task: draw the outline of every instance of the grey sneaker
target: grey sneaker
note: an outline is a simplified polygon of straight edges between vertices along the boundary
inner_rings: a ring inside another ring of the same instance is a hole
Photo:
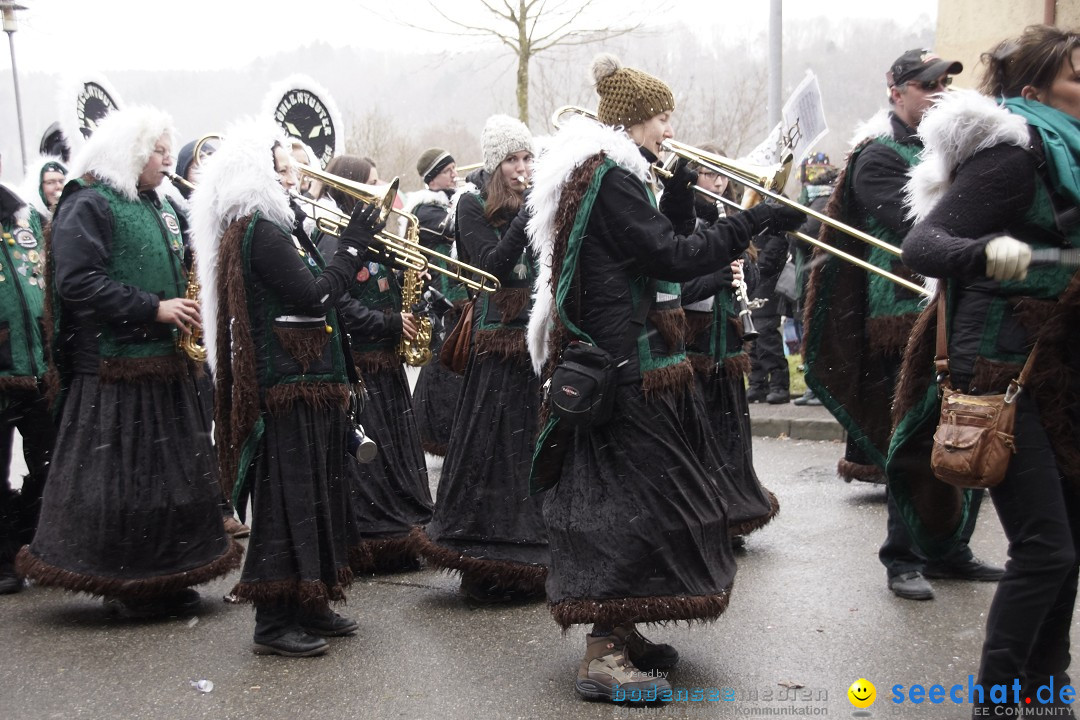
[[[917,571],[911,571],[888,578],[888,588],[899,597],[912,600],[930,600],[934,598],[934,592],[931,586],[921,573]]]

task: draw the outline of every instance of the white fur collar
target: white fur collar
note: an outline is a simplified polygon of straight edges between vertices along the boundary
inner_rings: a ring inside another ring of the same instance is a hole
[[[855,129],[850,144],[851,149],[872,138],[883,137],[891,138],[893,134],[890,111],[882,108],[867,120],[859,124]]]
[[[944,94],[922,119],[919,130],[924,146],[921,163],[910,172],[910,178],[905,188],[909,216],[918,220],[925,218],[950,187],[957,167],[980,151],[1004,143],[1025,147],[1030,142],[1027,122],[1020,116],[1009,112],[992,99],[973,90],[956,90]]]
[[[276,141],[287,147],[287,140],[282,130],[269,120],[246,119],[237,123],[227,131],[220,149],[204,161],[190,203],[191,230],[201,291],[200,295],[203,332],[211,369],[216,368],[218,296],[216,271],[220,239],[230,224],[257,211],[270,220],[289,229],[294,225],[295,215],[273,169],[272,148]]]
[[[451,197],[442,191],[434,191],[426,188],[408,194],[406,206],[408,212],[412,214],[419,205],[431,204],[447,208],[451,207]]]
[[[583,117],[575,117],[567,120],[534,164],[528,207],[532,217],[527,228],[531,247],[539,262],[539,272],[534,287],[534,294],[528,329],[528,346],[535,372],[539,375],[548,357],[548,343],[554,310],[551,263],[555,231],[555,220],[561,204],[563,189],[573,170],[600,151],[647,183],[649,165],[634,142],[623,132]]]
[[[138,199],[137,182],[138,178],[149,159],[159,138],[163,135],[168,135],[175,149],[175,133],[171,117],[163,111],[147,106],[134,106],[126,109],[113,111],[102,120],[91,137],[73,159],[69,167],[68,177],[77,178],[89,173],[118,192],[128,200],[134,201]]]

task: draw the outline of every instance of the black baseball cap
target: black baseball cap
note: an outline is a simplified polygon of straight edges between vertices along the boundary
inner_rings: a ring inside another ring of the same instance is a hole
[[[912,81],[929,81],[934,80],[946,74],[952,75],[959,74],[963,69],[963,65],[958,61],[944,60],[927,49],[914,49],[906,52],[894,61],[886,75],[888,86],[893,87]]]

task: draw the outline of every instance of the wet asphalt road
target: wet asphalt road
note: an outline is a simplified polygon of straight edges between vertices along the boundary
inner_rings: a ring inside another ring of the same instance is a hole
[[[473,607],[458,597],[456,578],[429,570],[357,582],[343,611],[359,621],[360,631],[354,638],[334,639],[328,655],[304,660],[254,656],[249,649],[254,616],[249,608],[221,602],[237,575],[203,586],[203,608],[198,616],[148,623],[108,619],[98,600],[32,587],[17,595],[0,597],[0,719],[89,718],[274,720],[280,718],[460,718],[853,717],[846,688],[861,676],[876,684],[879,699],[869,709],[875,717],[930,718],[969,717],[970,709],[950,703],[895,706],[891,701],[893,684],[964,684],[975,671],[992,584],[936,581],[936,600],[920,603],[897,599],[888,590],[876,553],[885,529],[884,493],[876,486],[842,483],[832,472],[844,446],[838,443],[756,438],[755,455],[761,480],[778,495],[782,510],[773,523],[749,537],[745,550],[738,552],[739,569],[729,610],[710,626],[650,628],[646,635],[678,646],[683,660],[669,677],[671,685],[735,700],[678,702],[645,709],[582,702],[574,692],[573,679],[584,645],[582,628],[562,635],[543,604],[498,607]],[[972,544],[979,557],[1003,563],[1005,543],[990,503],[986,503]],[[214,690],[201,694],[190,683],[210,679]]]

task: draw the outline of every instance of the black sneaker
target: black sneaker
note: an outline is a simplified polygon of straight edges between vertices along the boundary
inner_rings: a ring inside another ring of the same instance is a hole
[[[24,589],[24,583],[13,571],[0,573],[0,595],[18,593]]]
[[[301,629],[297,628],[289,631],[273,639],[263,639],[255,638],[253,646],[253,652],[258,655],[278,655],[286,657],[308,657],[322,655],[328,650],[329,644],[324,638],[313,635]]]
[[[766,402],[769,404],[786,404],[790,402],[790,395],[788,391],[784,390],[770,391],[766,397]]]
[[[987,564],[973,556],[967,561],[960,563],[948,564],[928,562],[924,570],[923,575],[928,578],[939,579],[954,579],[987,582],[995,582],[1001,579],[1005,569]]]
[[[314,613],[300,616],[298,622],[303,630],[312,635],[324,637],[341,637],[353,635],[360,627],[357,622],[328,609],[321,613]]]
[[[911,600],[932,600],[934,596],[933,588],[919,571],[911,571],[894,576],[888,579],[888,588],[899,597]]]
[[[146,619],[157,619],[193,615],[200,609],[201,601],[199,593],[191,588],[185,588],[175,593],[146,599],[133,599],[109,597],[104,598],[104,606],[111,614],[127,619],[141,620]]]
[[[762,389],[752,388],[747,390],[746,395],[746,399],[748,403],[758,403],[765,402],[767,394],[766,390]]]

